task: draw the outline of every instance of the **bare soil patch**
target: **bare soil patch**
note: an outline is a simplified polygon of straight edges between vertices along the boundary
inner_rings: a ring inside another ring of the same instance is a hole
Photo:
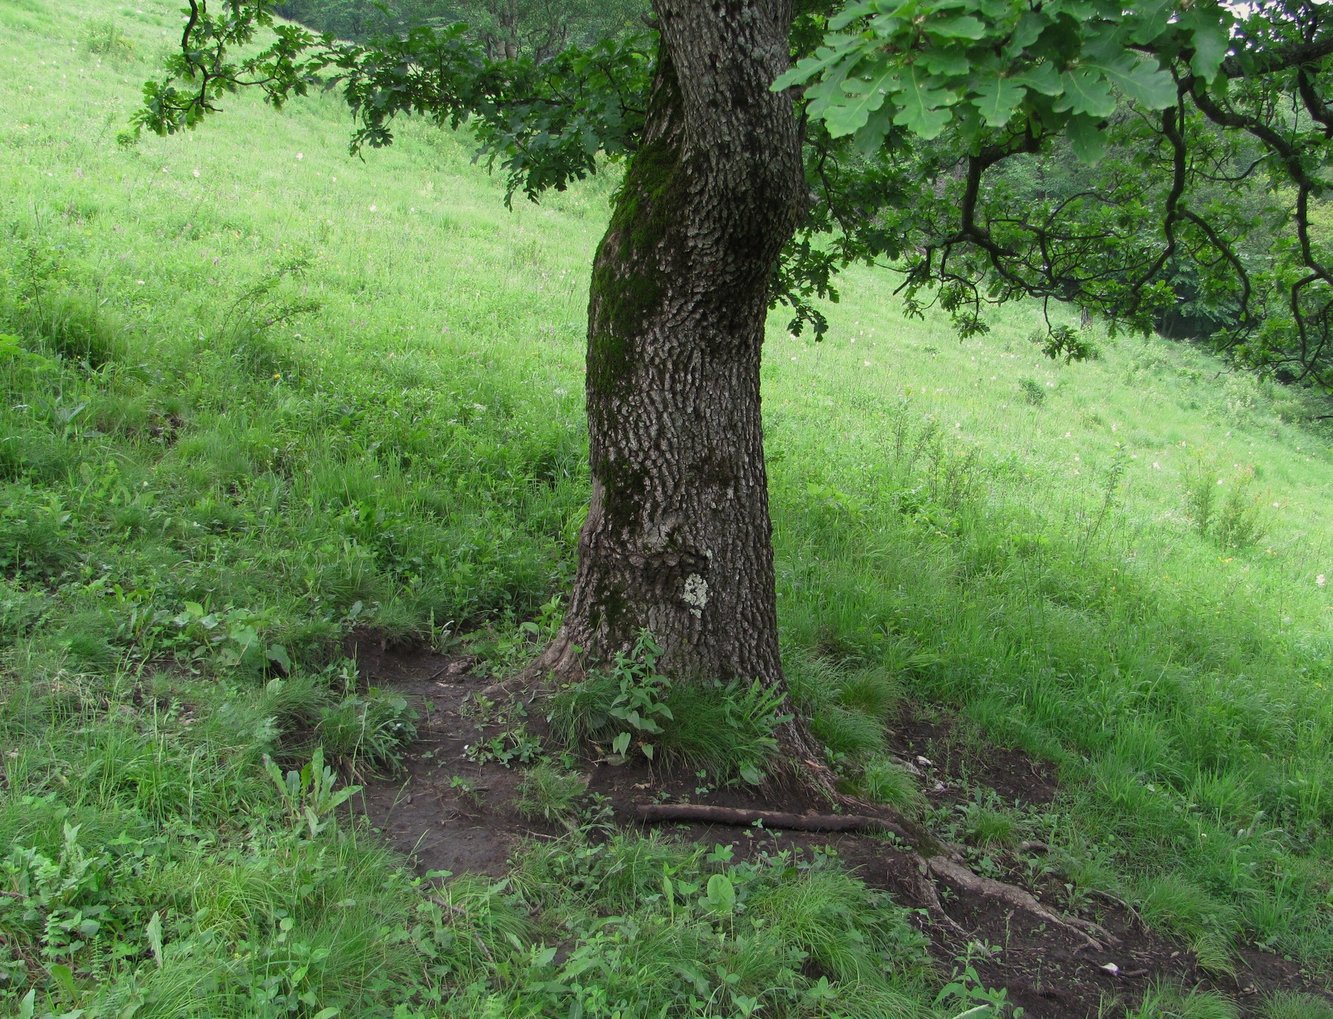
[[[1094,894],[1077,907],[1078,918],[1098,924],[1110,937],[1099,951],[1084,938],[998,900],[937,879],[934,888],[946,916],[929,919],[919,856],[876,833],[817,833],[710,824],[672,824],[668,827],[684,840],[731,845],[744,857],[761,851],[830,849],[865,882],[888,892],[899,903],[923,908],[920,922],[944,976],[967,954],[987,987],[1002,988],[1030,1019],[1092,1017],[1111,997],[1132,1008],[1154,980],[1218,990],[1236,999],[1244,1015],[1255,1015],[1264,994],[1294,989],[1333,1000],[1333,994],[1290,961],[1252,949],[1241,951],[1235,977],[1203,971],[1189,951],[1146,929],[1130,906],[1108,895]],[[521,734],[539,738],[545,725],[538,705],[493,702],[487,695],[490,680],[472,672],[473,662],[417,649],[386,649],[371,640],[354,647],[366,682],[402,692],[418,711],[418,737],[406,755],[402,772],[390,778],[361,780],[360,810],[420,872],[442,871],[502,876],[515,847],[524,839],[557,837],[562,832],[525,819],[514,806],[523,771]],[[993,790],[1002,802],[1039,806],[1051,802],[1058,790],[1054,768],[1014,750],[992,747],[963,754],[955,723],[908,708],[894,727],[890,747],[907,762],[916,762],[931,800],[960,803],[979,788]],[[616,765],[583,759],[574,766],[589,778],[588,793],[603,797],[619,823],[634,828],[634,808],[645,803],[689,803],[803,814],[827,813],[829,806],[796,789],[774,802],[774,793],[745,787],[714,788],[698,776],[637,764]],[[1052,911],[1068,916],[1061,882],[1053,875],[1031,878],[1017,851],[992,853],[998,879],[1026,889]],[[493,745],[506,754],[517,745],[512,759],[504,764],[485,748]]]

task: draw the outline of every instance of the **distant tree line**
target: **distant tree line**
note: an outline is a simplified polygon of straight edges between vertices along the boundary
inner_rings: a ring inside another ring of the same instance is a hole
[[[465,23],[471,36],[484,47],[491,60],[512,60],[526,57],[541,63],[572,47],[583,46],[645,28],[648,0],[382,0],[284,0],[275,7],[277,13],[317,31],[356,42],[366,42],[377,37],[406,34],[415,28]]]

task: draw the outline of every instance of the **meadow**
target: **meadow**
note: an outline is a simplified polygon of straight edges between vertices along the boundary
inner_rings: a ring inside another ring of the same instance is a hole
[[[180,36],[175,3],[12,0],[0,8],[0,673],[0,1013],[25,1016],[834,1015],[958,1016],[981,999],[942,993],[950,976],[928,960],[909,913],[824,859],[739,861],[651,836],[580,832],[522,853],[505,881],[413,875],[396,849],[342,812],[357,758],[388,767],[413,724],[400,698],[359,685],[343,641],[352,631],[474,655],[497,675],[513,668],[568,584],[588,490],[581,379],[588,271],[614,189],[617,168],[537,204],[504,205],[503,184],[473,164],[467,136],[404,122],[391,149],[348,157],[349,118],[333,94],[272,111],[243,95],[201,132],[118,146],[145,80]],[[904,319],[885,271],[849,271],[824,341],[789,336],[775,313],[766,349],[764,395],[784,656],[796,701],[851,786],[919,811],[923,824],[968,840],[967,821],[985,810],[1015,839],[1041,841],[1072,902],[1112,894],[1222,978],[1236,973],[1242,947],[1284,955],[1326,986],[1333,978],[1333,429],[1312,396],[1239,373],[1191,346],[1094,330],[1099,359],[1069,366],[1045,359],[1034,341],[1042,309],[1017,305],[994,312],[989,334],[960,342],[944,318]],[[954,720],[978,761],[990,746],[1017,748],[1058,769],[1061,794],[1038,812],[976,790],[974,812],[929,808],[892,781],[885,730],[901,707]],[[1328,1017],[1333,1009],[1308,995],[1271,993],[1238,1005],[1219,992],[1161,986],[1139,1001],[1105,1000],[1104,1015]]]

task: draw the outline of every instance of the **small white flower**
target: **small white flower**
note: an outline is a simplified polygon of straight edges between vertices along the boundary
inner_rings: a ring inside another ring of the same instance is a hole
[[[376,204],[371,204],[369,207],[369,212],[373,213],[377,212],[377,208]]]
[[[302,152],[298,152],[295,156],[296,160],[299,161],[303,160],[304,156]]]
[[[201,176],[199,168],[195,168],[192,172],[192,177],[198,178]]]
[[[1315,581],[1317,586],[1322,588],[1322,587],[1326,586],[1326,576],[1323,574],[1318,574]]]

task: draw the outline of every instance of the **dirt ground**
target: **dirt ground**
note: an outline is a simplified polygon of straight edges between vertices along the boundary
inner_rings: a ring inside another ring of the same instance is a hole
[[[502,875],[513,847],[523,838],[555,835],[519,815],[513,805],[522,767],[470,760],[466,749],[523,724],[537,733],[541,719],[523,717],[523,708],[477,701],[491,680],[472,673],[469,660],[441,656],[423,649],[386,649],[369,640],[354,648],[367,683],[400,691],[418,710],[418,737],[407,753],[402,772],[388,779],[362,778],[361,810],[419,870]],[[1203,971],[1189,951],[1147,930],[1130,906],[1109,895],[1092,894],[1079,905],[1082,919],[1094,921],[1110,936],[1099,951],[1074,931],[1064,929],[982,894],[937,884],[939,903],[948,917],[920,921],[944,975],[972,942],[1003,947],[988,959],[973,959],[985,986],[1006,988],[1009,1003],[1023,1008],[1028,1019],[1091,1017],[1111,997],[1132,1008],[1154,980],[1219,990],[1237,1001],[1245,1015],[1258,1014],[1245,1006],[1276,990],[1303,991],[1333,1000],[1333,994],[1290,961],[1255,950],[1241,949],[1234,977]],[[905,761],[918,762],[930,801],[963,803],[979,789],[992,789],[1002,803],[1041,806],[1057,793],[1054,770],[1016,751],[987,747],[983,754],[968,749],[948,721],[928,720],[907,709],[893,727],[890,750]],[[702,824],[672,825],[683,840],[733,844],[740,855],[764,850],[829,848],[867,884],[883,889],[902,905],[926,907],[918,858],[874,834],[827,834]],[[800,813],[826,813],[827,805],[787,797],[775,804],[749,788],[702,789],[693,774],[675,775],[643,766],[580,762],[579,770],[590,776],[589,792],[603,796],[624,826],[634,826],[634,806],[652,802],[689,803]],[[1032,880],[1014,850],[990,853],[997,879],[1024,887],[1055,912],[1065,914],[1062,882],[1053,873]]]

